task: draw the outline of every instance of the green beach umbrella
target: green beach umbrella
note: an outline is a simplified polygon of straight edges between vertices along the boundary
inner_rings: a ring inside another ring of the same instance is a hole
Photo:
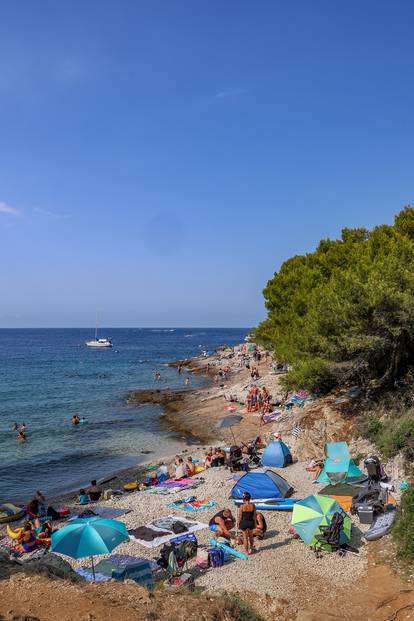
[[[320,534],[320,526],[330,525],[334,513],[339,513],[343,516],[344,520],[339,541],[340,545],[346,543],[351,539],[351,518],[346,514],[338,503],[333,499],[327,496],[319,495],[311,495],[295,503],[293,508],[292,523],[297,533],[307,545],[312,546],[317,543],[316,536]]]

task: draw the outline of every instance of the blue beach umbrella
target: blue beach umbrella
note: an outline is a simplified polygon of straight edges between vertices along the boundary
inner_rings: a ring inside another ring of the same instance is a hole
[[[95,580],[95,574],[93,560],[93,555],[108,554],[121,543],[129,538],[125,524],[116,520],[103,519],[97,517],[93,518],[82,518],[76,519],[66,526],[51,535],[51,550],[58,553],[63,554],[75,559],[87,557],[91,557],[93,576]]]

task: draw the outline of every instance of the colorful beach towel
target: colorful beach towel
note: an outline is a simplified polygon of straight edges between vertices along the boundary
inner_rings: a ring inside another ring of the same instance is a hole
[[[263,422],[266,424],[277,420],[282,416],[282,412],[276,411],[273,412],[268,414],[264,414],[263,417]]]
[[[179,509],[187,511],[198,511],[215,506],[217,504],[213,501],[203,500],[195,500],[197,499],[189,501],[176,501],[168,504],[167,506],[171,508]]]

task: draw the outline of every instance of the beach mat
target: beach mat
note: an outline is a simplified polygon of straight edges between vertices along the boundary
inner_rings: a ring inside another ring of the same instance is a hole
[[[168,542],[172,539],[177,537],[177,533],[172,532],[167,535],[162,535],[151,541],[144,541],[133,536],[129,531],[130,540],[140,544],[148,548],[155,548],[163,544]],[[170,514],[167,518],[178,520],[184,524],[188,528],[187,532],[181,534],[186,534],[193,533],[200,530],[208,528],[208,524],[196,521],[192,521],[181,518],[176,518],[178,517]],[[145,525],[147,528],[164,533],[167,529],[158,528],[151,522]]]

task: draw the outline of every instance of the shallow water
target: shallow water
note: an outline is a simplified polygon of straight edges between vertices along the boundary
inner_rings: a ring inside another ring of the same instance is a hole
[[[182,444],[184,438],[160,425],[161,408],[151,405],[132,406],[125,401],[130,390],[155,387],[166,388],[183,388],[186,374],[179,375],[176,369],[164,365],[168,361],[198,355],[201,345],[211,350],[226,343],[232,345],[242,341],[248,330],[238,329],[101,329],[100,336],[113,338],[113,349],[88,349],[84,343],[93,337],[93,331],[86,329],[52,329],[0,330],[0,501],[29,499],[39,487],[51,495],[81,486],[88,481],[148,459],[141,451],[152,451],[154,456],[175,452]],[[27,442],[21,445],[17,440],[17,433],[11,430],[13,422],[27,424]],[[86,423],[76,427],[71,426],[71,417],[75,412],[86,419]],[[191,375],[191,387],[202,385],[205,379]],[[157,370],[161,372],[161,381],[155,382],[154,375]]]

